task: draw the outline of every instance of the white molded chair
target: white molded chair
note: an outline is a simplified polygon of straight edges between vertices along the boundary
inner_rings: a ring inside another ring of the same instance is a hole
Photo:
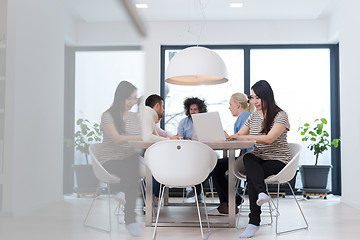
[[[270,176],[269,177],[265,179],[265,183],[268,184],[276,184],[278,185],[277,194],[277,203],[275,207],[277,212],[276,217],[276,234],[279,234],[292,231],[304,229],[308,229],[308,223],[300,206],[297,200],[293,190],[289,182],[295,175],[298,168],[299,157],[300,155],[301,150],[301,146],[300,144],[292,143],[287,144],[289,145],[290,150],[292,159],[289,162],[278,174]],[[280,185],[283,184],[287,184],[289,187],[292,193],[294,199],[306,225],[307,226],[279,232],[278,229],[278,218],[280,214],[279,213],[279,197]]]
[[[98,154],[101,149],[101,143],[90,144],[89,150],[92,162],[92,165],[95,176],[99,179],[99,181],[107,184],[108,194],[108,203],[109,225],[109,229],[104,229],[93,226],[87,224],[87,221],[95,200],[99,198],[100,184],[99,185],[97,191],[97,196],[92,202],[89,210],[84,221],[84,226],[92,228],[99,230],[105,231],[110,233],[111,231],[111,217],[110,188],[110,183],[120,183],[120,178],[117,176],[109,173],[101,164],[98,160],[97,157]],[[119,206],[118,205],[117,209],[121,207]]]
[[[200,184],[206,179],[214,168],[217,162],[217,157],[214,151],[207,145],[197,141],[181,140],[168,140],[164,141],[158,142],[148,148],[145,153],[145,161],[155,179],[163,186],[160,195],[160,201],[158,209],[153,237],[155,240],[159,216],[164,196],[165,187],[172,187],[183,188]],[[208,228],[208,234],[204,238],[198,200],[196,191],[195,195],[196,202],[200,225],[201,234],[203,239],[207,239],[210,234],[210,227],[206,207],[206,203],[202,186],[201,184],[204,207]]]
[[[270,176],[265,179],[266,187],[268,183],[269,184],[278,184],[277,197],[277,205],[271,200],[276,210],[276,234],[280,234],[282,233],[289,232],[302,229],[308,229],[308,225],[307,221],[297,200],[293,190],[289,182],[295,175],[298,167],[298,163],[301,149],[301,145],[294,143],[288,143],[292,157],[288,164],[281,170],[278,174]],[[280,214],[279,211],[279,193],[281,184],[288,184],[293,196],[300,211],[305,222],[306,226],[304,227],[289,230],[280,232],[278,230],[278,218]],[[238,178],[242,180],[246,181],[246,173],[245,168],[242,157],[239,157],[234,163],[234,175]],[[273,222],[272,217],[272,209],[269,202],[270,211],[271,223]],[[239,220],[239,214],[238,217]],[[246,184],[245,187],[246,189]]]

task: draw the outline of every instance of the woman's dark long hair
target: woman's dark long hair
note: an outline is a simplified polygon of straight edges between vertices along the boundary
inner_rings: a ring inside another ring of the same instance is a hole
[[[117,87],[116,91],[115,92],[113,104],[111,106],[107,111],[108,112],[112,115],[114,122],[114,124],[119,134],[125,134],[126,132],[125,128],[125,124],[122,118],[125,110],[125,100],[130,97],[133,92],[137,89],[134,85],[127,81],[121,81]]]
[[[269,83],[265,80],[261,80],[257,82],[251,88],[254,92],[261,100],[261,104],[262,110],[265,116],[264,117],[263,127],[261,133],[267,134],[270,131],[275,117],[278,112],[282,111],[283,110],[279,107],[278,107],[275,101],[273,91]]]

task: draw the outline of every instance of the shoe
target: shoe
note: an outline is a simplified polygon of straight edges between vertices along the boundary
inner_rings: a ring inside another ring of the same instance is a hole
[[[244,199],[240,196],[236,196],[236,206],[240,206],[244,201]]]
[[[193,188],[192,190],[188,192],[186,196],[187,198],[191,198],[195,196],[195,192]]]
[[[139,223],[138,223],[134,222],[136,223],[127,224],[126,227],[128,231],[131,235],[135,237],[139,237],[143,236],[143,232],[142,228]]]
[[[214,209],[213,209],[207,212],[209,216],[228,216],[228,214],[224,213],[220,213],[218,209],[216,208]]]
[[[115,196],[115,200],[119,202],[120,205],[125,205],[126,203],[125,194],[124,192],[120,192]]]

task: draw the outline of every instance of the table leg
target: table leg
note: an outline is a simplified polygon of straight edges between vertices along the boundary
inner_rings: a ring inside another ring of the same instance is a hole
[[[169,204],[169,188],[167,187],[165,188],[164,197],[164,206],[168,206]]]
[[[235,200],[235,177],[233,173],[233,164],[235,160],[235,149],[230,149],[229,152],[228,165],[229,163],[228,180],[229,185],[228,183],[229,190],[228,188],[229,198],[229,228],[234,228],[235,226],[236,215],[235,208],[236,205]]]
[[[152,190],[152,175],[150,170],[147,166],[146,168],[146,203],[145,222],[145,226],[148,227],[152,227],[152,218],[153,220],[152,212],[153,214],[152,207],[153,203]]]

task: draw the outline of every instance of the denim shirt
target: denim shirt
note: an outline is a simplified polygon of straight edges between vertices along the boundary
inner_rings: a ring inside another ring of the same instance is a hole
[[[180,121],[178,127],[177,131],[179,136],[186,140],[187,139],[198,140],[193,138],[197,138],[195,137],[193,135],[193,122],[191,116],[188,116]]]

